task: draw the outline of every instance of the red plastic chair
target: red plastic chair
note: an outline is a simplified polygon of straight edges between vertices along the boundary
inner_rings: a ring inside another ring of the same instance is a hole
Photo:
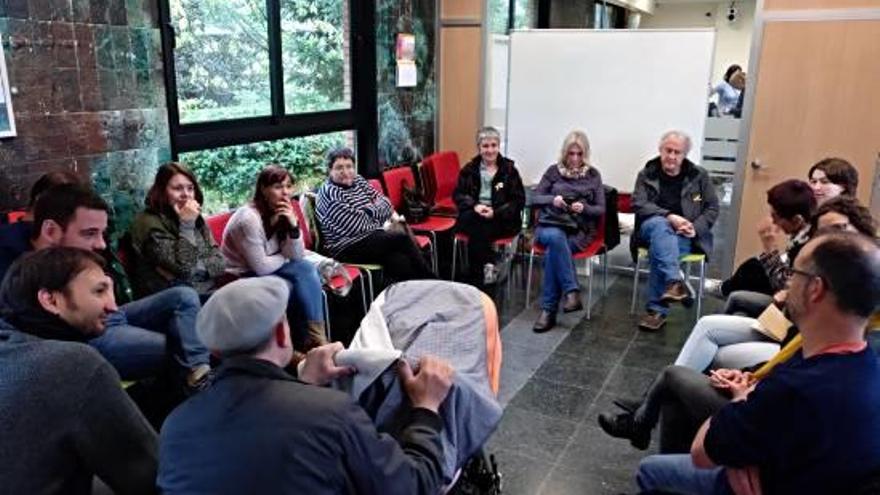
[[[605,215],[601,215],[597,230],[597,238],[582,250],[572,255],[573,261],[584,260],[585,270],[589,278],[588,287],[587,316],[588,321],[591,317],[592,290],[593,282],[593,272],[591,263],[591,259],[595,256],[600,255],[603,257],[603,292],[607,292],[608,253],[605,244]],[[547,250],[535,240],[532,244],[532,248],[530,254],[528,271],[526,300],[525,304],[527,308],[530,302],[531,284],[534,258],[536,255],[542,256]]]
[[[519,233],[510,237],[499,238],[493,241],[493,246],[496,250],[500,249],[515,255],[515,253],[521,237]],[[459,246],[467,243],[469,239],[467,234],[459,232],[454,234],[453,241],[452,268],[451,281],[455,280],[457,261],[457,254],[460,248]],[[511,278],[509,273],[507,279],[508,285],[508,289],[510,288]]]
[[[411,169],[407,166],[397,168],[383,171],[383,178],[386,188],[388,197],[393,207],[396,211],[402,211],[403,201],[403,190],[404,186],[411,187],[415,187],[415,179]],[[410,227],[416,232],[423,232],[431,235],[431,241],[433,246],[437,246],[436,233],[449,231],[454,227],[456,220],[453,218],[430,215],[424,222],[410,224]]]
[[[206,217],[205,221],[211,232],[218,246],[222,244],[223,233],[234,211],[231,210]]]
[[[11,224],[19,222],[26,214],[26,211],[21,210],[17,211],[12,211],[7,213],[7,223]]]
[[[426,194],[433,204],[436,214],[457,217],[457,208],[452,198],[458,179],[461,167],[457,153],[450,151],[436,153],[424,158],[421,165],[422,176]]]

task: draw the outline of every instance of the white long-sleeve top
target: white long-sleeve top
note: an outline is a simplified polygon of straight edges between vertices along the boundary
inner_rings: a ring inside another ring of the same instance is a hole
[[[302,235],[295,239],[289,238],[282,242],[278,241],[277,235],[267,238],[259,212],[253,204],[248,204],[237,209],[230,219],[223,232],[221,249],[226,261],[226,270],[236,275],[251,273],[261,276],[270,274],[276,271],[287,261],[291,259],[303,259],[305,250]]]

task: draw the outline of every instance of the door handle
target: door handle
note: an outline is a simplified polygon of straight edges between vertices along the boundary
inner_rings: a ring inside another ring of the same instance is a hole
[[[750,165],[753,170],[760,170],[768,168],[760,161],[761,160],[756,159],[752,161],[751,161]]]

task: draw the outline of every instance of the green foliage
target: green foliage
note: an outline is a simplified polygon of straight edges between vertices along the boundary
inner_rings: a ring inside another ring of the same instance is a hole
[[[252,197],[257,175],[263,167],[270,163],[279,164],[290,171],[298,189],[312,189],[325,179],[326,174],[323,161],[328,150],[345,144],[345,133],[334,133],[206,150],[181,154],[180,160],[190,166],[198,178],[205,196],[204,212],[210,214],[236,207],[246,202]]]

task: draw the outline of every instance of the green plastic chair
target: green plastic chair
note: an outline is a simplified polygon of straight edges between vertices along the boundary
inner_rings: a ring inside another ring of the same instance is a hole
[[[701,316],[703,293],[705,282],[706,254],[698,253],[688,253],[679,258],[679,263],[685,265],[684,278],[685,284],[691,292],[696,294],[696,316],[697,320]],[[639,247],[638,249],[635,268],[633,272],[633,283],[631,309],[630,314],[635,314],[638,297],[639,278],[642,261],[648,258],[648,249],[644,247]],[[699,268],[699,286],[695,291],[690,283],[691,267],[696,264]]]

